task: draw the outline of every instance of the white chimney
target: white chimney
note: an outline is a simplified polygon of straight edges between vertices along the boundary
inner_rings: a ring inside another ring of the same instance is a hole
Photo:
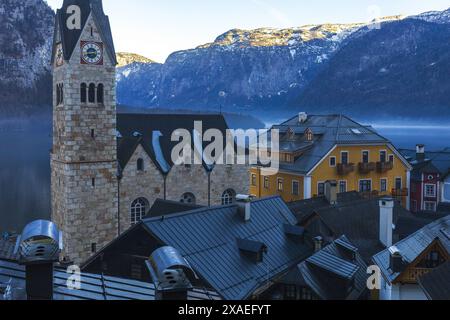
[[[421,144],[418,144],[416,147],[416,159],[418,162],[422,162],[425,161],[425,145]]]
[[[299,115],[299,121],[300,123],[304,123],[306,122],[308,118],[308,114],[305,112],[300,112]]]
[[[394,201],[391,197],[381,198],[379,202],[380,212],[380,241],[385,247],[390,248],[393,244],[393,215]]]
[[[239,211],[243,217],[245,222],[247,222],[251,220],[251,203],[254,198],[253,196],[249,195],[237,195],[236,198],[236,202],[238,206]]]
[[[325,184],[325,194],[326,198],[330,205],[336,205],[337,203],[337,181],[327,181]]]

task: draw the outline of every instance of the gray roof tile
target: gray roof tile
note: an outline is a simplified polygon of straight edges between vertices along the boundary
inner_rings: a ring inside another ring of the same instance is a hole
[[[238,211],[237,205],[198,209],[193,211],[167,217],[163,220],[159,219],[147,219],[143,222],[150,232],[165,244],[176,248],[186,258],[197,273],[225,299],[238,300],[249,298],[254,290],[276,276],[288,270],[310,255],[312,251],[309,245],[294,241],[285,233],[285,224],[295,225],[297,221],[280,197],[273,197],[252,202],[252,216],[250,222],[245,222]],[[242,256],[237,245],[237,239],[245,239],[262,243],[268,248],[262,263],[257,264]]]
[[[437,239],[438,239],[445,249],[450,253],[450,215],[440,219],[426,226],[415,233],[395,244],[402,256],[404,261],[408,264],[412,262]],[[390,254],[388,249],[387,249],[373,256],[373,261],[378,265],[385,276],[391,283],[401,274],[397,273],[394,273],[390,267]]]

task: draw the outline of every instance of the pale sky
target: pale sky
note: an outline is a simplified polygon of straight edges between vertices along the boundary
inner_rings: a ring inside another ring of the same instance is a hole
[[[369,21],[379,16],[387,16],[400,14],[411,15],[434,10],[444,10],[450,7],[450,0],[290,0],[126,0],[103,0],[105,11],[111,21],[116,50],[137,53],[159,62],[164,62],[168,55],[175,51],[193,48],[199,45],[214,41],[217,36],[233,28],[250,29],[262,27],[293,27],[309,24],[363,22]],[[62,5],[63,0],[46,0],[54,10]]]

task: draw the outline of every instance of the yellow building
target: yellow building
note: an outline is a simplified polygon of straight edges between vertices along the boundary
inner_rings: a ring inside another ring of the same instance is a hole
[[[356,191],[370,195],[391,195],[403,200],[405,208],[409,206],[409,190],[411,166],[408,162],[387,139],[379,135],[373,128],[361,125],[347,117],[339,115],[308,115],[301,112],[299,115],[281,124],[271,127],[280,131],[280,167],[278,171],[263,167],[254,167],[251,172],[251,194],[260,197],[279,195],[287,202],[325,195],[325,181],[332,180],[337,182],[338,192]]]

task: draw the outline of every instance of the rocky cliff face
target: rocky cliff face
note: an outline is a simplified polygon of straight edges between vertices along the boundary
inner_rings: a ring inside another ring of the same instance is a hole
[[[369,116],[402,116],[418,118],[450,114],[450,78],[449,74],[450,66],[450,20],[438,19],[428,19],[430,15],[425,15],[426,19],[420,19],[424,16],[416,17],[385,25],[380,30],[374,30],[363,37],[359,37],[348,42],[332,59],[326,69],[319,74],[296,99],[291,102],[290,106],[304,109],[308,111],[328,111],[331,107],[334,112],[348,113]],[[434,23],[439,21],[448,23]]]
[[[446,77],[449,30],[450,10],[442,12],[430,12],[412,17],[395,16],[382,19],[380,26],[359,24],[343,25],[321,25],[287,29],[232,30],[218,37],[214,42],[203,45],[195,49],[177,52],[171,55],[164,64],[136,64],[119,69],[118,100],[122,103],[140,106],[176,107],[200,109],[214,109],[221,105],[228,111],[281,110],[297,112],[299,108],[310,111],[319,110],[326,112],[345,112],[351,114],[366,114],[376,106],[380,114],[395,115],[421,115],[423,106],[431,107],[437,114],[441,111],[447,112],[450,79]]]
[[[51,44],[53,32],[54,14],[48,5],[41,0],[26,0],[22,1],[12,0],[1,0],[0,5],[0,96],[0,112],[12,112],[16,113],[27,112],[27,106],[46,105],[51,99],[51,83],[50,68]]]
[[[136,62],[143,63],[154,63],[154,61],[143,56],[138,54],[122,52],[119,52],[116,54],[118,63],[117,67],[123,67]]]
[[[301,91],[327,62],[348,36],[361,25],[322,25],[280,30],[272,29],[260,29],[251,31],[241,30],[232,30],[218,37],[215,42],[200,46],[195,49],[173,53],[164,64],[156,64],[146,65],[138,63],[119,69],[118,97],[120,103],[136,105],[146,105],[191,108],[202,108],[221,104],[243,109],[258,105],[272,105],[286,99],[290,91]],[[223,91],[226,95],[218,95]]]
[[[450,114],[449,40],[450,10],[442,12],[430,12],[407,18],[397,16],[383,19],[379,28],[362,24],[334,25],[312,25],[289,29],[230,30],[212,42],[193,49],[173,53],[163,65],[138,55],[127,53],[119,53],[117,96],[119,104],[141,107],[153,107],[179,109],[218,110],[221,105],[226,112],[281,111],[296,113],[300,108],[308,111],[341,112],[352,114],[368,114],[376,107],[378,114],[397,115]],[[42,109],[36,106],[44,105],[50,111],[51,101],[51,87],[50,60],[54,13],[43,0],[1,0],[0,8],[0,112],[25,113]]]

